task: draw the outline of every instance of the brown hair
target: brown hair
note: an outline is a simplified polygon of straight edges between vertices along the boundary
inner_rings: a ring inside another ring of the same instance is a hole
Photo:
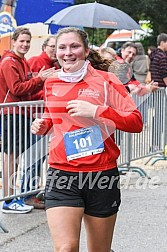
[[[95,50],[91,48],[90,49],[89,54],[87,58],[90,62],[92,66],[96,69],[104,71],[108,71],[109,66],[112,64],[112,61],[110,61],[104,58]]]
[[[143,46],[141,42],[135,42],[136,48],[137,48],[136,55],[145,55],[144,47]]]
[[[137,52],[137,47],[134,42],[128,42],[130,41],[126,42],[121,46],[121,49],[126,49],[128,47],[132,47],[136,49]]]
[[[20,34],[26,34],[30,36],[30,40],[32,36],[30,30],[28,28],[20,27],[16,29],[13,34],[12,38],[15,42],[17,40]]]
[[[66,33],[70,33],[72,32],[78,34],[81,40],[82,41],[85,48],[86,49],[87,49],[90,47],[88,46],[89,44],[88,36],[86,32],[78,28],[72,27],[64,27],[66,28],[59,29],[55,37],[56,37],[56,44],[58,39],[62,34]]]
[[[113,62],[116,58],[115,59],[116,53],[116,52],[113,48],[109,47],[105,47],[107,48],[102,48],[99,52],[102,57],[106,57],[104,56],[106,52],[107,53],[110,54],[111,59]]]

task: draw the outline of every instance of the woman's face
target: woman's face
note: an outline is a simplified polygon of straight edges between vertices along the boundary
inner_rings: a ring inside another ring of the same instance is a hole
[[[68,32],[70,33],[65,33],[59,36],[57,40],[57,44],[56,51],[57,58],[60,64],[66,72],[74,72],[79,70],[83,65],[85,61],[85,59],[88,55],[89,53],[89,49],[85,49],[84,45],[80,37],[77,33],[73,32]]]
[[[125,62],[130,63],[133,61],[136,55],[136,48],[128,46],[127,48],[126,46],[125,50],[123,47],[121,51],[122,57],[123,58]]]

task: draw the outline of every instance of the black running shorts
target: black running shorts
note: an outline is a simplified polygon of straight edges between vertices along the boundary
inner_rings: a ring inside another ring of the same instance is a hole
[[[56,169],[52,168],[49,168],[47,174],[47,178],[45,194],[45,203],[46,209],[62,206],[75,207],[83,207],[85,214],[97,217],[108,217],[117,213],[121,202],[120,195],[120,179],[117,167],[116,168],[104,171],[96,172],[69,172]]]

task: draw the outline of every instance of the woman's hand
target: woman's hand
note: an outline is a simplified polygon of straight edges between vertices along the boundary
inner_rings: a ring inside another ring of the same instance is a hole
[[[71,117],[79,116],[84,117],[94,117],[97,109],[97,105],[92,104],[92,103],[80,100],[72,100],[67,103],[68,104],[66,108]]]
[[[158,82],[155,82],[153,81],[149,83],[150,84],[144,85],[140,84],[140,85],[129,84],[128,86],[130,90],[131,95],[132,94],[135,94],[141,96],[145,95],[146,94],[151,93],[158,89],[159,89],[158,84]]]
[[[43,119],[36,118],[32,123],[31,128],[31,132],[34,134],[41,135],[45,134],[45,133],[47,130],[47,124],[45,120]]]
[[[43,82],[44,81],[46,80],[46,79],[50,77],[56,72],[55,67],[54,67],[44,70],[45,69],[45,65],[39,72],[37,76],[41,78]]]
[[[146,85],[147,93],[151,93],[158,89],[159,89],[158,84],[158,82],[151,81],[151,82]]]

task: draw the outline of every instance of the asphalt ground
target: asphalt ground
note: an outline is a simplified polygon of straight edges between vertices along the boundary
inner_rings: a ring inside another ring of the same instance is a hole
[[[133,172],[129,172],[124,175],[121,175],[121,182],[122,202],[118,216],[115,229],[112,248],[115,252],[167,252],[167,161],[159,161],[153,166],[144,164],[146,160],[139,160],[134,164],[144,169],[151,179],[141,177],[139,173]],[[10,232],[4,233],[0,228],[0,251],[3,252],[27,252],[31,251],[40,252],[53,252],[53,246],[48,227],[45,212],[44,210],[35,210],[28,214],[4,214],[0,211],[0,223]],[[87,252],[84,225],[82,225],[80,248],[80,252]]]

